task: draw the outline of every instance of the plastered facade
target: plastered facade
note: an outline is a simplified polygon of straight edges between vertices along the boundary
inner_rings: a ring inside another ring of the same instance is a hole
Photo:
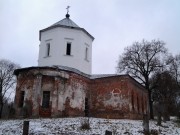
[[[92,45],[93,39],[86,34],[85,32],[80,29],[68,28],[61,27],[57,27],[44,31],[41,32],[41,39],[39,47],[39,51],[38,66],[48,66],[57,65],[66,66],[70,67],[75,68],[87,74],[91,74],[92,66]],[[66,55],[66,47],[67,43],[71,43],[71,53],[70,55]],[[47,44],[51,45],[50,46],[49,52],[49,56],[47,56]],[[86,57],[86,49],[88,49],[87,58]]]
[[[22,115],[22,111],[24,107],[28,107],[28,117],[67,117],[84,116],[108,118],[120,118],[137,119],[141,119],[144,114],[148,114],[148,95],[147,90],[132,78],[128,75],[117,75],[108,77],[93,78],[92,76],[79,72],[52,67],[31,67],[29,68],[19,69],[15,71],[17,78],[17,83],[15,101],[16,116],[18,117]],[[43,100],[43,91],[50,91],[49,107],[44,109],[42,105]],[[21,96],[22,91],[24,91],[24,96],[22,101]],[[19,106],[21,101],[23,102],[23,106]],[[87,114],[85,114],[85,109],[86,111]]]

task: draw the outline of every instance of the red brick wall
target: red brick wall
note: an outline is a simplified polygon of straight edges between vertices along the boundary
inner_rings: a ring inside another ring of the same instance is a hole
[[[34,77],[31,73],[26,72],[22,72],[22,73],[18,75],[17,80],[16,90],[15,93],[15,102],[14,100],[15,104],[16,114],[17,116],[22,115],[22,108],[24,107],[20,107],[21,93],[21,91],[25,91],[24,105],[27,104],[32,107],[32,95],[33,97],[32,92],[34,81],[35,78]],[[32,113],[32,111],[28,112],[31,113]]]
[[[85,104],[85,98],[89,99],[88,100],[87,109],[88,107],[89,116],[95,117],[112,118],[125,118],[138,119],[142,118],[143,114],[148,112],[148,100],[147,91],[140,85],[130,77],[126,75],[122,76],[107,77],[96,79],[90,79],[86,77],[76,73],[65,71],[58,71],[51,68],[49,69],[33,69],[26,71],[21,72],[18,76],[18,80],[17,84],[15,101],[17,114],[19,116],[21,108],[18,107],[20,96],[20,91],[24,89],[26,94],[25,98],[32,106],[32,115],[35,117],[43,116],[48,117],[62,117],[66,116],[69,117],[80,116],[84,116]],[[42,99],[43,91],[50,91],[50,108],[45,110],[41,108],[42,104]],[[33,74],[26,74],[30,71]]]
[[[91,103],[91,109],[93,113],[92,115],[96,116],[97,117],[117,118],[128,118],[130,109],[129,108],[129,103],[130,99],[128,94],[129,92],[129,90],[127,88],[127,80],[123,77],[107,77],[109,78],[105,78],[95,79],[96,80],[92,81],[91,98],[92,102]]]
[[[130,92],[131,101],[130,106],[130,111],[131,113],[130,118],[135,119],[142,119],[143,115],[144,114],[148,114],[148,94],[146,89],[132,79],[129,79],[128,84]]]
[[[143,87],[136,84],[138,82],[134,82],[134,80],[128,76],[119,76],[115,77],[111,77],[96,79],[92,81],[91,94],[91,109],[92,115],[97,117],[118,118],[124,118],[141,119],[143,115],[142,110],[143,110],[145,114],[147,111],[147,93],[145,89]],[[132,93],[134,93],[133,97],[134,101],[134,109],[132,109]]]

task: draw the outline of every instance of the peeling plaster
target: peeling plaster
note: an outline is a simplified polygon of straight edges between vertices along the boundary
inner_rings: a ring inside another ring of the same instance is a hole
[[[65,90],[62,83],[61,86],[59,90],[58,103],[58,110],[62,111],[62,109],[63,111],[65,107],[64,106],[67,98],[71,99],[70,100],[70,107],[74,108],[83,109],[84,107],[84,102],[85,92],[84,92],[82,84],[76,82],[76,84],[74,81],[73,85],[65,86]]]
[[[114,107],[121,108],[124,106],[127,106],[129,104],[129,100],[127,99],[126,95],[121,95],[120,92],[121,94],[121,90],[119,90],[119,93],[114,93],[115,90],[113,90],[115,89],[111,90],[110,94],[110,98],[103,101],[104,105],[106,106],[110,106]]]

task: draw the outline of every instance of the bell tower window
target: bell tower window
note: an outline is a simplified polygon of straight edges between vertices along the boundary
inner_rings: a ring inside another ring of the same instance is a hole
[[[46,46],[46,55],[47,57],[50,56],[50,43],[47,43]]]
[[[88,60],[88,48],[86,46],[85,53],[85,60],[89,61]]]
[[[66,55],[71,55],[71,43],[68,42],[66,48]]]

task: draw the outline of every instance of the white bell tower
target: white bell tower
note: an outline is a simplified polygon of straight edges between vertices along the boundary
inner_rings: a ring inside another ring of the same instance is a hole
[[[82,72],[87,74],[91,74],[92,66],[92,43],[94,39],[94,37],[89,34],[85,29],[80,27],[76,24],[70,19],[70,16],[67,10],[66,18],[65,18],[54,24],[42,30],[40,30],[39,35],[40,45],[39,49],[39,53],[38,66],[64,66],[77,69],[78,70]]]

